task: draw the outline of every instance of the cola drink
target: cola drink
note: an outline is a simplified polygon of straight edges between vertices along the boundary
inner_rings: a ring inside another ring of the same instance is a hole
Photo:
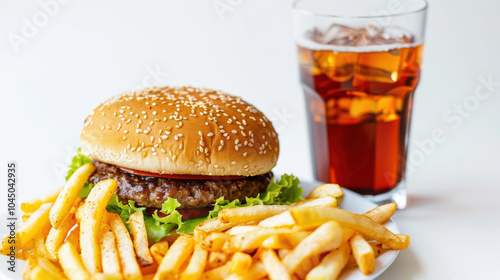
[[[392,190],[404,177],[409,127],[414,92],[420,78],[423,44],[416,41],[413,35],[401,29],[390,27],[383,28],[374,26],[355,28],[334,24],[323,30],[315,29],[309,31],[305,36],[308,40],[298,43],[300,75],[306,98],[316,176],[321,181],[336,183],[359,193],[375,195]]]

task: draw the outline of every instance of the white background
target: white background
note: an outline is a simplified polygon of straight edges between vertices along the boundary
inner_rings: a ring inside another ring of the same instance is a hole
[[[280,136],[281,154],[275,171],[293,173],[305,180],[313,180],[303,98],[299,86],[296,52],[293,40],[290,1],[230,1],[235,7],[220,17],[214,9],[214,0],[170,1],[68,1],[20,45],[14,46],[9,39],[14,34],[21,36],[23,27],[43,11],[41,4],[49,1],[1,0],[0,7],[0,172],[2,194],[6,193],[5,184],[6,162],[13,160],[19,164],[19,202],[42,195],[61,185],[64,169],[78,144],[79,133],[87,113],[105,99],[133,88],[149,84],[195,85],[219,89],[244,97],[274,120]],[[442,0],[430,2],[422,79],[417,91],[414,106],[410,150],[424,156],[414,156],[412,163],[415,168],[408,178],[409,204],[407,209],[396,213],[395,220],[402,232],[412,236],[412,244],[380,278],[387,279],[491,279],[499,274],[500,193],[499,162],[500,127],[499,122],[500,86],[493,87],[489,97],[474,105],[473,95],[482,78],[500,82],[500,40],[498,36],[500,1],[465,1]],[[446,121],[442,114],[465,102],[470,110],[458,121]],[[416,144],[428,141],[436,128],[444,131],[446,140],[424,150]],[[151,71],[162,72],[155,79]]]

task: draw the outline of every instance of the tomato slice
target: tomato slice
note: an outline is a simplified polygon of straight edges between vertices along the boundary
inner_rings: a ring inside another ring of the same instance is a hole
[[[161,174],[142,171],[126,168],[122,167],[118,167],[123,171],[136,175],[140,176],[157,177],[161,178],[180,179],[204,180],[232,180],[245,178],[246,176],[229,175],[225,176],[218,176],[200,175],[178,174]]]
[[[183,219],[191,219],[203,217],[206,217],[212,209],[208,208],[203,208],[199,209],[193,209],[177,210],[182,216]],[[152,215],[155,211],[160,209],[152,208],[147,208],[146,210],[146,214]],[[162,218],[168,216],[168,215],[161,212],[158,212],[158,216]]]

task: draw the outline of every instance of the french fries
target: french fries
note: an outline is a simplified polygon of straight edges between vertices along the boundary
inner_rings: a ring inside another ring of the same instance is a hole
[[[99,233],[103,216],[106,211],[106,206],[109,200],[114,193],[118,186],[116,180],[104,180],[96,184],[91,191],[85,202],[85,213],[81,220],[80,240],[82,260],[87,270],[93,275],[102,271],[100,251],[99,248]]]
[[[181,275],[181,280],[184,280],[199,279],[202,274],[206,264],[207,260],[208,251],[204,249],[201,245],[196,245],[195,248],[188,265]]]
[[[397,209],[397,204],[395,203],[386,203],[388,204],[381,205],[363,214],[364,216],[368,217],[376,222],[380,224],[383,224],[387,222]]]
[[[58,259],[57,253],[69,231],[73,228],[76,223],[76,218],[75,220],[74,214],[69,214],[59,228],[51,228],[46,239],[45,243],[48,253],[48,257],[53,261],[57,261]]]
[[[357,214],[341,209],[332,208],[319,206],[320,207],[314,207],[296,208],[291,211],[292,216],[297,224],[302,225],[317,225],[327,221],[334,220],[347,227],[356,230],[374,240],[380,241],[392,249],[397,250],[406,249],[407,245],[400,240],[396,235],[385,228],[384,226],[365,216]]]
[[[52,203],[44,203],[29,217],[27,221],[20,226],[17,230],[16,239],[22,249],[36,234],[44,231],[50,227],[49,216],[49,212],[52,206]]]
[[[101,260],[102,262],[103,272],[108,275],[113,275],[120,274],[121,268],[120,270],[120,265],[118,251],[116,244],[115,236],[112,230],[108,224],[103,224],[101,227],[100,240]]]
[[[333,197],[337,198],[343,196],[343,192],[339,185],[335,184],[323,184],[314,188],[309,194],[306,198],[307,199],[323,197]]]
[[[85,268],[79,255],[71,243],[64,243],[59,250],[58,254],[60,263],[64,271],[65,275],[69,277],[72,280],[86,280],[90,279],[90,275]]]
[[[30,213],[17,232],[16,257],[26,259],[27,263],[22,278],[31,280],[46,279],[94,279],[98,280],[139,279],[179,279],[183,280],[200,279],[226,279],[233,280],[268,279],[337,279],[346,266],[356,266],[367,276],[375,271],[375,259],[386,251],[403,249],[409,246],[410,236],[390,232],[382,224],[387,222],[396,210],[394,203],[379,206],[361,215],[337,208],[337,200],[342,194],[342,190],[335,184],[326,184],[316,187],[305,200],[288,205],[259,205],[250,207],[230,208],[220,211],[218,217],[203,222],[194,229],[194,235],[180,235],[173,230],[169,236],[149,246],[144,214],[140,211],[130,214],[130,233],[119,214],[106,211],[106,205],[118,186],[115,180],[104,180],[95,185],[86,199],[77,198],[80,184],[93,169],[90,164],[75,173],[58,195],[54,194],[46,198],[25,203],[24,210]],[[2,240],[1,254],[8,253],[9,246],[7,237]]]
[[[333,221],[328,221],[319,227],[298,244],[293,250],[284,257],[283,263],[289,273],[293,274],[295,270],[300,264],[305,259],[312,255],[319,254],[328,250],[332,250],[338,247],[342,239],[343,230],[337,222]]]
[[[340,246],[338,250],[335,250],[326,255],[320,263],[307,274],[306,280],[327,279],[337,279],[337,278],[347,263],[350,253],[350,249],[347,243],[345,243]]]
[[[243,274],[247,272],[252,264],[252,257],[248,254],[240,252],[236,252],[232,257],[231,262],[232,266],[231,264],[230,272],[238,274]]]
[[[130,280],[142,279],[142,274],[135,255],[133,244],[128,231],[125,225],[119,215],[115,213],[109,213],[110,226],[116,238],[118,251],[120,257],[121,265],[125,279]]]
[[[328,196],[297,202],[290,205],[260,205],[245,207],[229,208],[221,210],[218,215],[218,219],[223,223],[234,223],[239,224],[251,222],[256,222],[282,213],[293,208],[298,207],[324,206],[333,207],[337,207],[337,201],[334,197]]]
[[[169,248],[169,245],[167,241],[161,241],[159,242],[154,244],[150,247],[150,251],[155,262],[158,266],[160,264],[163,258],[167,252]]]
[[[58,228],[60,224],[64,221],[65,217],[69,214],[71,209],[75,203],[81,190],[85,183],[91,175],[95,170],[95,167],[90,163],[89,163],[82,166],[76,170],[68,180],[65,185],[60,192],[57,198],[54,203],[54,205],[50,211],[50,222],[54,228]]]
[[[140,264],[144,266],[153,265],[154,261],[149,249],[148,239],[147,234],[146,228],[144,220],[144,216],[142,211],[131,214],[129,219],[133,237],[134,239],[134,247]]]
[[[352,252],[358,266],[363,274],[368,275],[374,272],[375,264],[375,254],[372,247],[370,245],[361,235],[356,233],[349,241],[349,243],[352,249]]]
[[[174,243],[168,251],[161,263],[155,275],[154,280],[165,279],[173,279],[179,271],[181,267],[191,254],[193,250],[193,238],[188,235],[181,235]]]
[[[42,204],[47,203],[54,203],[57,198],[61,190],[60,188],[52,193],[43,198],[39,199],[34,199],[28,202],[25,202],[21,203],[21,210],[25,213],[31,213],[37,210]]]
[[[291,279],[289,274],[287,270],[274,251],[269,249],[267,249],[262,252],[261,257],[263,263],[266,270],[269,275],[270,280],[287,280]]]

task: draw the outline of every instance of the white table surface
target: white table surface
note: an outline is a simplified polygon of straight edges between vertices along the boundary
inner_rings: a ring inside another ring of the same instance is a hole
[[[275,171],[281,173],[293,173],[306,180],[313,180],[303,98],[299,86],[295,45],[292,39],[290,1],[233,1],[236,6],[221,19],[214,10],[214,0],[174,1],[69,1],[15,51],[9,40],[12,33],[21,34],[25,22],[43,10],[38,1],[2,0],[0,4],[0,182],[6,181],[6,163],[13,159],[19,163],[19,202],[31,199],[57,188],[62,182],[65,167],[78,144],[79,133],[86,114],[105,99],[132,88],[146,84],[187,84],[221,89],[241,96],[258,107],[275,122],[280,136],[281,152]],[[447,137],[444,143],[439,143],[419,162],[414,162],[415,169],[408,177],[409,203],[407,209],[396,212],[394,219],[403,233],[410,235],[412,242],[408,250],[401,252],[395,262],[379,279],[434,279],[438,280],[499,279],[500,271],[500,206],[500,147],[500,86],[494,86],[489,97],[453,121],[445,119],[443,115],[470,100],[483,77],[500,81],[500,38],[498,34],[500,2],[487,0],[471,1],[434,0],[430,3],[422,79],[416,92],[412,125],[410,153],[419,151],[418,143],[427,140],[435,129],[442,129]],[[6,187],[2,182],[0,191],[0,208],[4,207]]]

